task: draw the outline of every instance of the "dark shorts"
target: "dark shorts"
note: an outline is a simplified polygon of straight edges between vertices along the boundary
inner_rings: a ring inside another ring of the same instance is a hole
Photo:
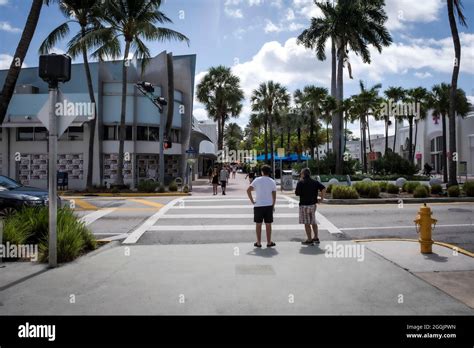
[[[262,207],[254,207],[254,222],[257,223],[262,223],[263,221],[266,223],[273,223],[273,206],[264,206]]]
[[[227,182],[225,181],[221,181],[221,185],[224,189],[226,186]]]

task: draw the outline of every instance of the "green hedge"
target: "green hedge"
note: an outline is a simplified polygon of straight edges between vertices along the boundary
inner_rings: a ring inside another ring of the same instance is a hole
[[[387,192],[391,194],[399,194],[400,190],[398,186],[392,183],[389,183],[387,186]]]
[[[377,183],[363,182],[358,182],[353,185],[354,188],[358,193],[361,197],[374,198],[378,198],[380,193],[380,188],[378,184]]]
[[[138,183],[137,188],[139,192],[149,193],[152,193],[156,191],[156,189],[159,185],[160,184],[156,182],[151,180],[142,180]]]
[[[419,182],[415,181],[408,181],[403,185],[402,189],[403,191],[408,193],[410,194],[414,193],[415,189],[420,185],[421,185]]]
[[[331,197],[334,199],[357,199],[359,198],[359,194],[357,192],[353,187],[336,185],[332,188]]]
[[[439,184],[435,184],[431,185],[431,193],[434,194],[438,194],[438,195],[443,193],[443,189],[441,185]]]
[[[450,186],[447,191],[449,197],[459,197],[460,195],[460,189],[458,185],[452,185],[454,186]]]
[[[463,186],[463,191],[465,192],[466,196],[470,197],[474,197],[474,181],[466,181]]]
[[[413,194],[414,198],[425,198],[429,196],[429,189],[427,186],[423,185],[418,185],[414,190]]]

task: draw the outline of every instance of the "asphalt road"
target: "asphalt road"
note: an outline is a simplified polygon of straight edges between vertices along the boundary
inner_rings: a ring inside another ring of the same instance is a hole
[[[89,226],[98,238],[113,238],[124,239],[138,229],[142,230],[137,243],[146,245],[157,244],[197,244],[255,242],[255,236],[252,215],[252,208],[240,189],[225,196],[202,195],[183,198],[169,197],[126,199],[102,198],[83,198],[81,204],[91,210],[82,210],[79,205],[77,214],[91,220]],[[420,204],[390,205],[332,205],[322,204],[317,207],[324,223],[320,227],[320,240],[345,240],[379,238],[417,238],[414,220]],[[449,243],[474,252],[474,203],[438,203],[431,205],[433,216],[438,222],[433,232],[433,240]],[[302,226],[298,225],[297,206],[279,193],[276,207],[273,237],[274,241],[301,241],[305,237]],[[165,207],[163,214],[156,219],[150,218]],[[331,226],[332,231],[328,231],[326,220]]]

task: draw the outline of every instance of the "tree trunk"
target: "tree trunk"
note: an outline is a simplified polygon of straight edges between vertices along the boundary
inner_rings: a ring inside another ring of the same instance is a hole
[[[413,116],[408,116],[409,126],[409,153],[408,151],[409,157],[409,161],[413,164],[413,124]]]
[[[393,148],[392,150],[395,154],[396,152],[396,141],[397,137],[398,125],[397,119],[398,118],[394,117],[394,133]]]
[[[369,147],[370,152],[373,152],[371,139],[370,134],[370,128],[369,119],[369,115],[367,115],[367,121],[366,121],[368,137]]]
[[[416,148],[417,144],[418,125],[418,120],[415,119],[415,130],[414,145],[413,150],[414,148],[413,154],[412,163],[415,163]]]
[[[336,174],[341,175],[342,173],[342,153],[341,149],[342,141],[342,123],[343,117],[342,110],[340,110],[334,114],[337,116],[333,118],[333,151],[335,155],[336,163]],[[337,92],[336,99],[338,103],[339,109],[341,105],[343,98],[343,47],[338,47],[338,55],[337,78]]]
[[[298,146],[298,157],[297,162],[300,163],[301,161],[301,147],[302,149],[301,142],[301,129],[299,126],[297,129]]]
[[[291,130],[289,126],[287,129],[287,152],[290,153],[291,147],[290,148],[291,144]]]
[[[169,139],[172,126],[173,119],[174,113],[174,72],[173,57],[172,53],[168,53],[167,56],[168,85],[167,116],[166,127],[164,133],[165,139]]]
[[[272,113],[270,113],[269,117],[269,121],[270,139],[270,145],[271,161],[272,175],[274,178],[275,173],[273,173],[274,163],[274,146],[273,127],[273,117]]]
[[[311,112],[310,119],[310,137],[309,141],[311,149],[311,157],[313,160],[315,159],[314,152],[314,114],[315,113]]]
[[[331,97],[336,98],[337,89],[336,80],[337,63],[337,59],[335,43],[333,38],[331,38]],[[333,118],[334,116],[336,114],[333,114]]]
[[[456,122],[455,118],[456,106],[456,98],[458,77],[460,68],[461,58],[461,46],[456,22],[454,14],[453,4],[454,0],[447,0],[449,22],[452,35],[455,52],[455,63],[453,68],[451,85],[449,107],[449,145],[450,149],[449,168],[449,185],[457,185],[457,161],[455,161],[453,154],[457,153],[456,142]]]
[[[327,122],[326,125],[326,133],[327,149],[327,157],[329,154],[329,122]]]
[[[90,101],[93,105],[94,114],[94,118],[88,122],[89,128],[89,142],[88,155],[87,174],[86,185],[87,189],[92,189],[93,185],[93,172],[94,154],[95,132],[97,121],[97,110],[94,93],[91,74],[88,60],[87,49],[84,47],[82,51],[85,71],[86,75],[87,82]],[[85,35],[85,27],[81,27],[81,34],[83,38]]]
[[[19,42],[18,44],[7,74],[0,97],[0,124],[3,123],[9,104],[13,95],[17,80],[21,70],[25,57],[27,53],[36,28],[41,11],[43,2],[43,0],[33,0],[28,17]]]
[[[385,120],[385,144],[384,157],[387,153],[388,145],[388,123],[389,117],[387,116]]]
[[[447,183],[448,182],[448,178],[447,157],[447,151],[446,122],[446,115],[442,114],[442,130],[443,150],[442,158],[443,174],[443,182]]]
[[[264,134],[265,158],[265,164],[268,164],[268,120],[266,115],[265,114],[264,127]]]
[[[366,173],[368,172],[367,153],[367,140],[365,118],[364,116],[364,120],[362,124],[363,130],[362,134],[363,144],[362,149],[363,147],[363,163],[364,173]]]
[[[127,89],[127,75],[129,62],[128,61],[128,56],[130,48],[130,41],[126,41],[125,48],[122,70],[122,88],[121,111],[120,123],[119,138],[119,148],[118,161],[117,176],[116,185],[123,185],[124,183],[123,173],[124,153],[125,131],[126,111]]]
[[[344,147],[343,145],[344,150],[346,149],[347,139],[347,132],[348,134],[347,123],[348,122],[347,117],[344,121]]]

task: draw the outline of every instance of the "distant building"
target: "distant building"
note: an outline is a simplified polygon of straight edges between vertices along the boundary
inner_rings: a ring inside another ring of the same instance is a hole
[[[94,157],[88,158],[89,125],[87,117],[78,117],[60,138],[58,145],[58,170],[69,174],[69,187],[73,189],[85,189],[88,161],[94,161],[93,183],[98,186],[116,182],[117,176],[117,164],[119,143],[118,136],[121,109],[122,61],[109,61],[90,63],[92,77],[98,113],[98,121],[95,138]],[[1,173],[29,185],[47,188],[47,131],[36,116],[48,99],[48,85],[38,77],[38,67],[22,69],[18,79],[15,93],[11,101],[3,124],[0,145],[0,169]],[[132,60],[128,69],[125,152],[129,155],[124,164],[123,172],[125,183],[135,187],[140,180],[155,180],[159,173],[159,126],[162,115],[154,105],[135,88],[135,84],[140,81],[147,81],[155,85],[155,94],[169,100],[168,91],[168,75],[167,52],[163,52],[150,60],[142,72],[140,61]],[[194,92],[196,55],[191,55],[173,56],[174,76],[174,113],[171,129],[172,148],[164,150],[165,160],[165,175],[169,178],[185,175],[187,154],[192,135],[200,137],[200,131],[193,128],[192,116]],[[73,64],[71,81],[59,86],[66,99],[75,102],[90,102],[83,64]],[[0,84],[4,81],[8,70],[1,70],[0,75]],[[104,140],[99,144],[99,131]]]

